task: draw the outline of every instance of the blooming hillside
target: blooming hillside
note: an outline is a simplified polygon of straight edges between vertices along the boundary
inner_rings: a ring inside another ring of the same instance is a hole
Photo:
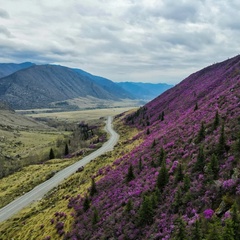
[[[71,231],[67,233],[64,232],[64,226],[59,217],[56,226],[58,233],[66,239],[240,239],[240,218],[238,213],[240,204],[240,81],[240,55],[221,63],[215,64],[191,75],[180,83],[134,113],[125,118],[126,124],[139,128],[139,134],[134,138],[144,138],[143,142],[131,152],[116,160],[112,166],[100,170],[93,176],[92,183],[88,195],[69,198],[69,208],[73,208],[73,214],[75,221]]]

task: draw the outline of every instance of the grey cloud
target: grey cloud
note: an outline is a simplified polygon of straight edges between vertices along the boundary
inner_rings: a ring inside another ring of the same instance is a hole
[[[0,24],[0,34],[2,34],[7,37],[9,38],[13,37],[13,36],[9,30],[4,26],[1,26]]]
[[[3,9],[0,8],[0,18],[2,18],[9,19],[10,17],[7,11]]]

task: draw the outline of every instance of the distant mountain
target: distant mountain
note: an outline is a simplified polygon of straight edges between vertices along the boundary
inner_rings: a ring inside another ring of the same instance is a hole
[[[22,69],[26,69],[27,68],[36,65],[33,63],[29,62],[25,62],[23,63],[18,64],[14,63],[0,63],[0,78],[7,76],[13,73]]]
[[[128,92],[131,93],[132,96],[138,99],[151,100],[153,99],[164,92],[165,91],[173,87],[173,85],[171,85],[164,83],[155,83],[157,84],[151,83],[132,82],[119,82],[118,85]]]
[[[119,98],[123,98],[121,99],[128,98],[132,98],[130,99],[137,98],[133,96],[132,93],[121,87],[121,86],[114,82],[108,79],[98,76],[93,75],[80,69],[72,69],[81,75],[87,77],[87,78],[92,80],[99,85],[104,89],[109,92],[111,92],[111,93]]]
[[[52,65],[35,65],[25,69],[23,69],[8,76],[0,79],[0,100],[3,100],[7,102],[15,109],[25,109],[47,107],[53,102],[82,97],[86,97],[91,96],[100,99],[118,100],[122,98],[131,98],[131,95],[127,93],[119,87],[118,92],[113,93],[105,87],[105,89],[99,84],[88,77],[87,74],[83,74],[67,67]]]

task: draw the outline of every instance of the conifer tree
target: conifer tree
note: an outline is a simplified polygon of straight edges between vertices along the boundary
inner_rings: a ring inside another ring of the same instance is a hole
[[[51,147],[49,155],[49,159],[54,159],[55,157],[55,155],[53,149]]]
[[[196,141],[196,143],[200,143],[205,137],[205,127],[203,121],[201,124],[201,127],[198,134]]]
[[[184,221],[183,222],[182,218],[178,218],[176,221],[177,225],[177,230],[174,240],[185,240],[187,239],[186,228]]]
[[[239,240],[240,238],[240,217],[238,213],[237,204],[235,201],[232,207],[231,215],[232,215],[233,226],[234,236],[234,240]]]
[[[210,223],[209,232],[206,239],[209,240],[225,240],[222,237],[222,235],[220,231],[218,230],[221,229],[220,225],[218,221],[219,220],[214,219],[213,221],[212,219],[213,223]]]
[[[133,171],[133,167],[131,163],[128,169],[128,172],[126,176],[126,181],[129,182],[135,178]]]
[[[182,164],[179,164],[177,168],[175,179],[176,182],[179,182],[183,180],[184,176],[182,169]]]
[[[213,124],[213,130],[217,130],[216,129],[218,126],[220,121],[219,118],[219,114],[217,109],[215,116]]]
[[[163,148],[161,148],[160,153],[158,160],[158,166],[161,166],[162,162],[165,161],[165,156],[166,156],[165,152]]]
[[[97,223],[99,220],[99,215],[97,210],[96,207],[94,207],[93,212],[92,223],[93,225],[97,224]]]
[[[196,240],[200,240],[204,239],[202,237],[202,231],[200,227],[200,223],[199,220],[197,220],[194,225],[194,227],[192,235],[192,239]]]
[[[65,156],[69,154],[69,150],[68,145],[66,142],[64,154]]]
[[[217,152],[218,156],[221,156],[225,151],[226,142],[225,135],[224,124],[223,122],[221,129],[219,140],[217,148]]]
[[[139,222],[140,225],[151,224],[152,222],[153,216],[154,214],[152,204],[150,197],[146,196],[145,195],[142,203],[138,212]]]
[[[132,209],[133,208],[133,204],[131,199],[129,199],[125,207],[125,211],[129,213]]]
[[[158,175],[157,180],[157,184],[156,182],[157,187],[160,191],[161,193],[168,182],[169,179],[168,170],[167,170],[165,161],[163,161],[161,167],[161,168]]]
[[[142,163],[142,158],[140,156],[138,167],[139,167],[139,171],[142,171],[143,168]]]
[[[95,180],[93,177],[91,180],[90,194],[90,196],[93,196],[97,191]]]
[[[204,162],[205,159],[204,154],[203,146],[200,146],[199,152],[197,158],[197,160],[195,166],[195,170],[198,171],[203,171],[205,163]]]
[[[189,175],[185,175],[183,180],[183,184],[184,182],[183,188],[185,192],[189,190],[190,186],[190,180]]]
[[[150,129],[148,127],[146,134],[149,135],[150,133]]]
[[[209,166],[211,170],[213,175],[213,179],[217,179],[219,171],[219,163],[217,158],[215,154],[213,154],[210,161],[210,166]]]
[[[233,222],[231,219],[227,219],[226,221],[225,219],[225,226],[223,232],[223,239],[226,240],[235,240]]]
[[[165,115],[163,110],[161,116],[161,121],[164,121],[164,117]]]
[[[198,110],[198,103],[196,102],[195,106],[194,111]]]
[[[84,199],[83,206],[83,210],[86,212],[90,207],[90,200],[88,196],[87,195]]]

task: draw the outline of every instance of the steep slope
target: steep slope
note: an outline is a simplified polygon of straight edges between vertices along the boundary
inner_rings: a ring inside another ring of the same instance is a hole
[[[26,62],[18,64],[12,63],[0,63],[0,78],[7,76],[13,73],[22,69],[23,69],[36,65],[33,63],[29,62]]]
[[[65,235],[64,239],[223,239],[239,239],[240,235],[239,225],[240,221],[238,210],[240,206],[240,82],[240,55],[224,62],[213,65],[193,74],[174,87],[126,118],[126,123],[131,126],[139,128],[140,132],[134,139],[143,138],[144,142],[130,153],[115,161],[111,167],[101,169],[93,178],[102,178],[89,189],[89,196],[79,196],[70,198],[68,207],[74,209],[75,221],[70,232],[64,234],[64,224],[56,218],[56,229],[60,235]]]
[[[0,79],[0,99],[6,101],[15,109],[37,108],[42,107],[47,107],[52,102],[61,101],[74,98],[91,96],[100,99],[118,100],[119,98],[110,92],[104,89],[89,78],[80,75],[73,70],[66,67],[51,65],[38,65],[16,72],[11,75],[4,78]]]
[[[81,75],[82,76],[84,76],[92,80],[102,87],[104,89],[109,92],[110,92],[115,96],[122,99],[127,98],[133,99],[136,98],[132,93],[127,91],[116,83],[108,79],[101,77],[93,75],[80,69],[72,69]]]
[[[173,87],[173,85],[171,85],[163,83],[155,83],[157,84],[150,83],[132,82],[119,82],[118,85],[124,89],[132,94],[132,96],[133,96],[138,99],[151,100],[163,93],[165,91]]]

